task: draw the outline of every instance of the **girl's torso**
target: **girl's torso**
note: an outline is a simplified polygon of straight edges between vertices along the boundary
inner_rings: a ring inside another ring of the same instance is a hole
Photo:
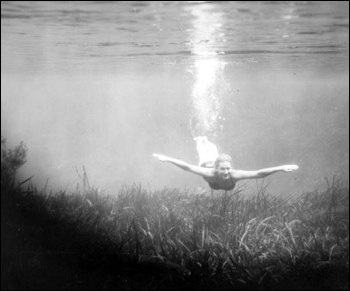
[[[229,191],[234,189],[236,183],[232,177],[232,173],[230,171],[230,179],[226,180],[220,180],[220,179],[217,172],[214,168],[214,164],[211,162],[206,162],[201,165],[201,167],[209,168],[213,168],[213,177],[211,178],[204,178],[205,181],[208,182],[209,186],[214,190],[224,190]]]

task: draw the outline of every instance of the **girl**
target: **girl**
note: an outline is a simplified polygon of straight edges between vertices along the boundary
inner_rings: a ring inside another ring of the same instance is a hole
[[[213,190],[227,190],[225,191],[233,190],[237,181],[244,179],[262,178],[278,172],[291,172],[299,167],[296,165],[285,165],[253,171],[236,170],[232,166],[232,160],[230,156],[226,154],[219,154],[215,145],[208,141],[207,137],[203,136],[204,137],[198,137],[194,139],[197,144],[197,149],[199,157],[199,165],[197,166],[189,164],[180,160],[157,154],[152,154],[162,162],[169,162],[182,169],[201,176],[205,179]]]

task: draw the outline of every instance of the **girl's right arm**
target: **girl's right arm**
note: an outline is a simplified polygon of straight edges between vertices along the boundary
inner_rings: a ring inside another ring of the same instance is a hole
[[[168,157],[163,155],[155,154],[152,155],[157,158],[161,161],[163,162],[167,162],[171,163],[180,168],[186,171],[199,175],[203,177],[209,178],[213,176],[212,169],[208,168],[201,167],[189,164],[183,161],[173,158]]]

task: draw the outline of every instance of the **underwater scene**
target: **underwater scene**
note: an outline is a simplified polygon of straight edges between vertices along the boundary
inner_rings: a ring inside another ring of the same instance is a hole
[[[1,263],[1,287],[5,290],[25,289],[178,290],[266,290],[271,289],[294,290],[347,290],[349,286],[349,189],[349,2],[343,1],[1,1],[1,8]],[[215,163],[218,154],[226,154],[230,157]],[[208,167],[198,167],[209,160],[213,163]],[[208,145],[207,161],[202,147]]]

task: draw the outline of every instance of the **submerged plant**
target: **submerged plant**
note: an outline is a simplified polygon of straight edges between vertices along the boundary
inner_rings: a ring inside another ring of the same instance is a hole
[[[17,146],[13,149],[7,149],[6,144],[6,139],[1,136],[1,185],[6,186],[13,185],[18,169],[25,164],[26,160],[27,149],[26,145],[22,142]]]
[[[38,216],[52,217],[72,233],[64,246],[68,249],[73,248],[80,250],[83,259],[91,265],[106,264],[132,264],[139,268],[157,271],[161,268],[187,282],[201,282],[202,286],[216,287],[222,284],[244,289],[249,285],[257,288],[275,286],[293,274],[307,273],[323,264],[347,265],[349,252],[349,233],[348,206],[349,194],[348,187],[334,180],[329,189],[323,193],[313,192],[291,199],[269,195],[263,186],[256,195],[247,197],[242,194],[242,188],[235,192],[199,193],[177,189],[164,189],[151,192],[140,185],[123,186],[116,195],[109,195],[90,185],[85,170],[82,177],[83,189],[76,188],[75,193],[60,192],[53,195],[42,195],[32,185],[27,191],[27,198],[37,205],[36,210]]]

